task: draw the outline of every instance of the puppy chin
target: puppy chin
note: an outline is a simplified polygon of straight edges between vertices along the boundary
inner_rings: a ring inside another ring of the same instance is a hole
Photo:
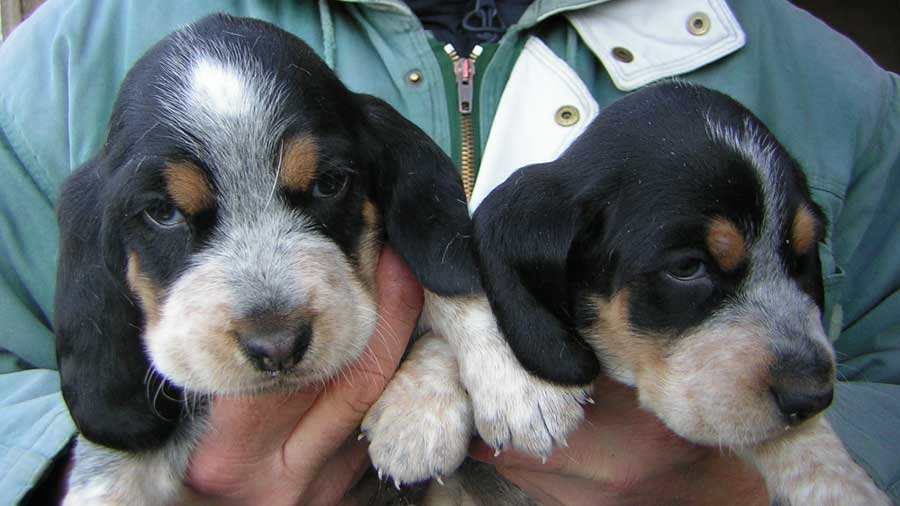
[[[191,392],[205,394],[244,394],[276,389],[284,390],[321,382],[333,377],[363,353],[367,345],[367,339],[376,329],[376,304],[372,295],[351,273],[345,273],[340,283],[317,283],[310,292],[316,293],[306,308],[316,316],[311,320],[313,336],[301,360],[293,367],[280,371],[264,371],[255,366],[243,350],[235,330],[235,300],[223,282],[223,270],[213,261],[195,267],[181,276],[168,292],[157,321],[148,321],[144,336],[145,347],[155,369],[170,382]]]
[[[639,370],[635,373],[641,404],[652,411],[671,429],[683,438],[698,444],[729,447],[735,449],[755,445],[784,433],[787,424],[780,414],[769,389],[769,367],[774,359],[765,345],[765,337],[754,327],[733,327],[727,328],[710,328],[682,338],[661,358],[656,367]]]

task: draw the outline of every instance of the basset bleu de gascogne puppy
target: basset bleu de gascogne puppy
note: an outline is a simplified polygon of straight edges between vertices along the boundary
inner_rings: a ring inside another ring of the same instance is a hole
[[[640,404],[687,441],[732,450],[758,468],[779,505],[888,505],[888,499],[848,454],[822,415],[833,399],[835,356],[820,320],[824,294],[817,244],[825,238],[827,222],[811,196],[802,169],[758,119],[735,100],[711,90],[675,81],[653,85],[610,105],[557,161],[521,168],[489,195],[474,215],[474,233],[484,286],[499,324],[514,355],[531,376],[566,388],[587,385],[601,372],[636,388]],[[564,444],[565,429],[556,424],[573,416],[543,407],[545,426],[538,429],[556,444]],[[498,448],[507,442],[502,433],[477,425],[486,442]],[[541,456],[529,446],[512,445]]]
[[[378,98],[349,91],[305,43],[268,23],[216,14],[177,31],[151,48],[128,72],[115,103],[105,145],[66,181],[59,202],[60,247],[54,319],[63,394],[79,432],[65,505],[106,504],[135,505],[170,504],[179,496],[190,453],[204,427],[205,407],[211,395],[251,393],[294,388],[330,379],[363,353],[376,326],[374,271],[382,244],[388,241],[409,265],[426,290],[426,314],[421,323],[425,336],[416,344],[445,371],[456,370],[446,339],[463,342],[474,327],[466,319],[490,320],[471,245],[471,225],[460,180],[452,162],[427,135]],[[462,388],[447,383],[450,410],[441,424],[462,436],[442,440],[442,452],[429,451],[430,439],[413,446],[423,455],[448,456],[457,464],[465,455],[472,417]],[[390,410],[381,405],[366,421],[375,462],[392,460]],[[426,458],[393,464],[391,476],[401,483],[450,472],[439,467],[440,460]],[[417,371],[415,363],[397,374],[400,379]]]

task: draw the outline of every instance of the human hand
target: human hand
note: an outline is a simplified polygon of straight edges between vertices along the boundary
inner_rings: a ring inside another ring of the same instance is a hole
[[[275,393],[253,396],[217,398],[212,402],[208,430],[193,454],[186,480],[189,487],[200,495],[203,503],[237,505],[328,505],[338,503],[364,473],[369,463],[366,441],[357,441],[357,427],[368,409],[377,399],[397,367],[416,323],[423,303],[422,289],[398,255],[386,247],[382,251],[377,270],[379,326],[383,338],[371,338],[369,350],[345,372],[325,385],[315,385],[294,393]]]
[[[471,450],[472,457],[495,466],[498,472],[544,505],[591,506],[622,505],[703,505],[768,506],[769,499],[762,477],[752,468],[732,454],[723,453],[716,449],[694,445],[674,434],[649,412],[640,408],[634,390],[603,376],[594,383],[594,404],[585,405],[585,421],[576,432],[568,437],[568,448],[557,448],[547,462],[513,451],[494,457],[494,450],[481,441],[474,443]]]

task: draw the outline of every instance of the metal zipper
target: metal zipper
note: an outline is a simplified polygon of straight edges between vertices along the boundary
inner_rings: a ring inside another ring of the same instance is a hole
[[[445,44],[444,49],[453,63],[454,74],[456,79],[461,138],[461,176],[467,200],[471,197],[475,180],[474,166],[475,158],[475,144],[472,114],[474,97],[475,62],[484,49],[480,45],[476,45],[468,58],[461,58],[455,49],[451,44]]]

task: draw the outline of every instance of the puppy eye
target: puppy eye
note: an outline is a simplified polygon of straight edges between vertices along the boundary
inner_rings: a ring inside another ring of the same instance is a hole
[[[350,175],[345,173],[326,173],[317,179],[312,191],[312,195],[317,198],[335,198],[343,196],[349,186]]]
[[[689,257],[681,259],[666,268],[666,274],[677,281],[692,281],[700,279],[707,275],[707,268],[706,264],[703,260],[696,258]]]
[[[159,228],[170,229],[184,225],[186,221],[182,213],[172,204],[165,202],[158,202],[145,209],[143,213],[145,220],[151,225]]]

